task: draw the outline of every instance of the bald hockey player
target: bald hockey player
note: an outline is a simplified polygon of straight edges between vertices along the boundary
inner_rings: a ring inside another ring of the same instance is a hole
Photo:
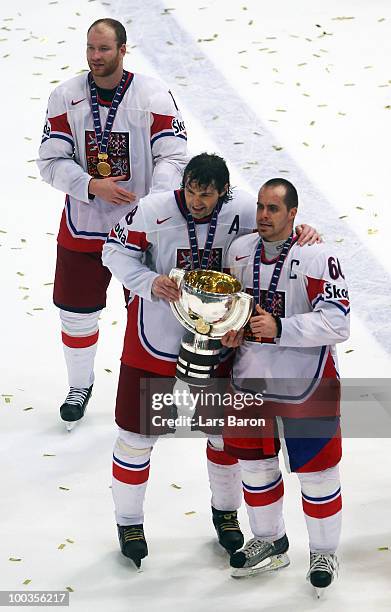
[[[43,180],[65,193],[65,204],[59,231],[53,303],[59,308],[62,327],[62,338],[70,390],[60,409],[61,418],[67,423],[68,429],[83,416],[90,397],[94,380],[94,362],[99,334],[98,317],[106,302],[106,291],[112,275],[101,262],[102,246],[111,227],[130,210],[130,204],[150,193],[179,187],[183,169],[186,163],[186,134],[183,121],[173,98],[166,86],[156,79],[124,70],[123,62],[126,51],[126,31],[121,23],[112,19],[99,19],[90,26],[87,36],[87,60],[91,72],[75,77],[58,86],[50,95],[38,163]]]

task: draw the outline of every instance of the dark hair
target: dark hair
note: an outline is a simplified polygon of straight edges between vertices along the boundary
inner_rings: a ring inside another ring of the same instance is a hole
[[[101,25],[105,25],[109,27],[114,30],[116,38],[118,48],[127,43],[127,36],[125,28],[119,21],[109,18],[103,18],[95,21],[88,29],[87,34],[88,35],[91,29],[97,26]]]
[[[216,154],[209,154],[205,152],[192,158],[185,167],[182,182],[182,188],[189,184],[194,183],[201,187],[213,186],[220,194],[228,186],[225,194],[219,200],[224,203],[232,199],[232,191],[230,185],[229,171],[224,159]]]
[[[293,184],[287,180],[283,178],[275,178],[269,180],[262,185],[261,189],[266,188],[272,188],[281,186],[285,188],[284,202],[288,210],[298,207],[298,196],[297,191]]]

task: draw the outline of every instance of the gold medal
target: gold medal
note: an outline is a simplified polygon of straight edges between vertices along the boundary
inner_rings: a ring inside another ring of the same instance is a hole
[[[205,335],[208,334],[211,328],[211,325],[206,322],[202,319],[200,319],[196,322],[195,327],[197,333]]]
[[[106,161],[108,158],[108,154],[104,153],[99,153],[98,156],[99,161],[97,164],[97,169],[100,176],[106,177],[111,175],[111,168],[110,164]]]

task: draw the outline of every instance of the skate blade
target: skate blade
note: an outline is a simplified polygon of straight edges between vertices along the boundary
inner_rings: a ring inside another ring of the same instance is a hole
[[[317,600],[319,600],[323,598],[325,590],[325,588],[323,588],[313,587],[315,596]]]
[[[71,432],[75,426],[75,424],[79,421],[64,421],[65,423],[67,432]]]
[[[252,567],[242,568],[231,568],[231,576],[235,578],[242,578],[257,575],[264,573],[281,569],[289,565],[290,561],[288,555],[285,553],[273,556],[265,559],[256,565]]]

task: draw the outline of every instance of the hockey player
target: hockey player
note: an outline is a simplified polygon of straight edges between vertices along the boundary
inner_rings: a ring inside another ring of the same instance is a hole
[[[255,222],[253,197],[243,191],[231,192],[228,169],[223,159],[217,156],[204,153],[193,158],[186,166],[180,191],[148,195],[114,226],[103,249],[103,262],[131,293],[116,404],[116,422],[119,428],[119,433],[114,449],[112,487],[121,551],[138,565],[148,552],[143,530],[143,502],[148,479],[151,452],[158,436],[151,434],[152,430],[140,402],[143,398],[142,380],[174,376],[179,349],[184,330],[171,312],[169,302],[179,298],[178,286],[167,276],[172,268],[209,268],[221,271],[228,247],[235,237],[252,232]],[[221,436],[209,436],[207,448],[207,460],[212,498],[212,518],[221,544],[231,553],[242,546],[243,538],[237,519],[237,510],[241,501],[240,469],[236,460],[223,451]]]
[[[235,431],[229,433],[226,427],[225,450],[238,459],[241,467],[244,495],[253,537],[242,549],[231,556],[232,575],[236,577],[246,576],[282,567],[290,563],[287,556],[288,544],[282,513],[284,488],[277,455],[281,443],[288,470],[297,473],[301,487],[303,508],[309,536],[310,565],[307,577],[319,592],[331,583],[338,570],[336,551],[340,536],[341,518],[341,492],[338,466],[341,456],[341,442],[339,424],[339,397],[338,370],[335,344],[346,340],[349,335],[349,297],[341,265],[334,248],[320,243],[306,249],[300,249],[292,230],[298,204],[297,190],[286,180],[277,178],[266,182],[258,193],[257,218],[258,233],[241,237],[232,243],[228,256],[230,271],[254,297],[256,308],[247,328],[238,332],[230,332],[221,340],[224,346],[237,348],[233,368],[233,382],[235,389],[257,390],[257,380],[262,379],[263,403],[261,414],[272,417],[272,439],[257,439],[258,432],[247,430],[248,437],[235,438]]]
[[[87,60],[91,72],[73,78],[57,87],[50,96],[38,163],[42,178],[54,187],[66,193],[65,206],[60,224],[54,290],[54,303],[60,310],[63,343],[70,390],[60,410],[61,418],[68,423],[68,428],[83,416],[94,382],[93,368],[98,339],[98,317],[106,302],[106,291],[112,274],[101,263],[101,249],[109,230],[130,208],[130,204],[149,193],[179,187],[183,169],[187,161],[185,127],[172,95],[159,80],[124,70],[123,61],[126,51],[126,31],[122,24],[112,19],[100,19],[92,24],[87,33]]]

